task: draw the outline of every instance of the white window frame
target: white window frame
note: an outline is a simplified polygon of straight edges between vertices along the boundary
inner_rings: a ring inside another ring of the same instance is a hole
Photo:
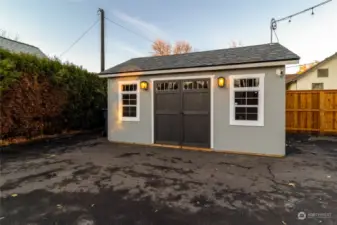
[[[229,76],[229,82],[230,92],[229,97],[230,107],[230,125],[247,126],[264,126],[264,82],[265,74],[249,74],[245,75],[233,75]],[[235,91],[259,91],[258,106],[258,120],[254,121],[248,120],[235,120]],[[259,86],[257,87],[249,87],[235,88],[234,85],[234,80],[237,79],[243,79],[246,78],[258,78],[259,80]]]
[[[118,106],[119,117],[121,121],[140,121],[140,81],[133,80],[135,81],[119,81],[118,84]],[[137,98],[136,109],[136,117],[123,117],[123,106],[122,95],[123,93],[136,94]],[[135,91],[122,91],[122,85],[126,85],[127,84],[136,84],[137,86],[137,90]]]

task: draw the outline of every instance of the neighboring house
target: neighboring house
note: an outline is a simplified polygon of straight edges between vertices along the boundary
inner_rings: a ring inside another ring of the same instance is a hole
[[[40,49],[34,46],[20,42],[6,38],[0,36],[0,48],[5,49],[14,53],[23,53],[35,55],[42,58],[47,57]]]
[[[329,57],[307,70],[301,74],[293,75],[286,75],[286,86],[287,90],[320,90],[337,89],[337,51],[335,54]]]
[[[280,76],[280,71],[285,71],[285,65],[298,63],[299,57],[279,43],[260,45],[174,55],[137,58],[127,61],[100,73],[99,77],[108,79],[108,140],[114,142],[122,142],[161,146],[176,146],[183,148],[277,156],[285,156],[285,104],[279,104],[285,101],[284,76]]]

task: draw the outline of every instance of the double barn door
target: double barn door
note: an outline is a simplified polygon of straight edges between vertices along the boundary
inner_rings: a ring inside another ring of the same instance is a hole
[[[154,83],[154,137],[155,143],[162,144],[203,147],[210,147],[210,79],[192,79],[188,80],[178,80],[156,81]]]

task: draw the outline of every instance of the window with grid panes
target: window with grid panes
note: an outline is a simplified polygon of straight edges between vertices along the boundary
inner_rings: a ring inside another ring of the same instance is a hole
[[[139,98],[138,94],[139,94],[138,86],[138,82],[132,82],[128,83],[122,83],[120,86],[120,90],[121,110],[122,119],[125,120],[138,120],[138,109],[139,105],[138,104]]]
[[[259,126],[263,126],[263,115],[264,81],[264,74],[260,74],[256,75],[239,75],[231,76],[230,92],[230,101],[231,103],[230,108],[231,112],[230,125],[244,125]]]

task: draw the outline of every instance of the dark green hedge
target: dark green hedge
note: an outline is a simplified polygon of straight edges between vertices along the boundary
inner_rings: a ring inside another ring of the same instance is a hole
[[[19,136],[26,136],[30,137],[42,134],[52,134],[68,130],[72,130],[91,129],[103,126],[102,109],[106,107],[106,80],[98,78],[98,76],[82,68],[70,63],[62,63],[56,58],[52,59],[46,58],[42,59],[31,55],[23,54],[16,54],[0,49],[0,61],[1,121],[1,138],[5,138]]]

